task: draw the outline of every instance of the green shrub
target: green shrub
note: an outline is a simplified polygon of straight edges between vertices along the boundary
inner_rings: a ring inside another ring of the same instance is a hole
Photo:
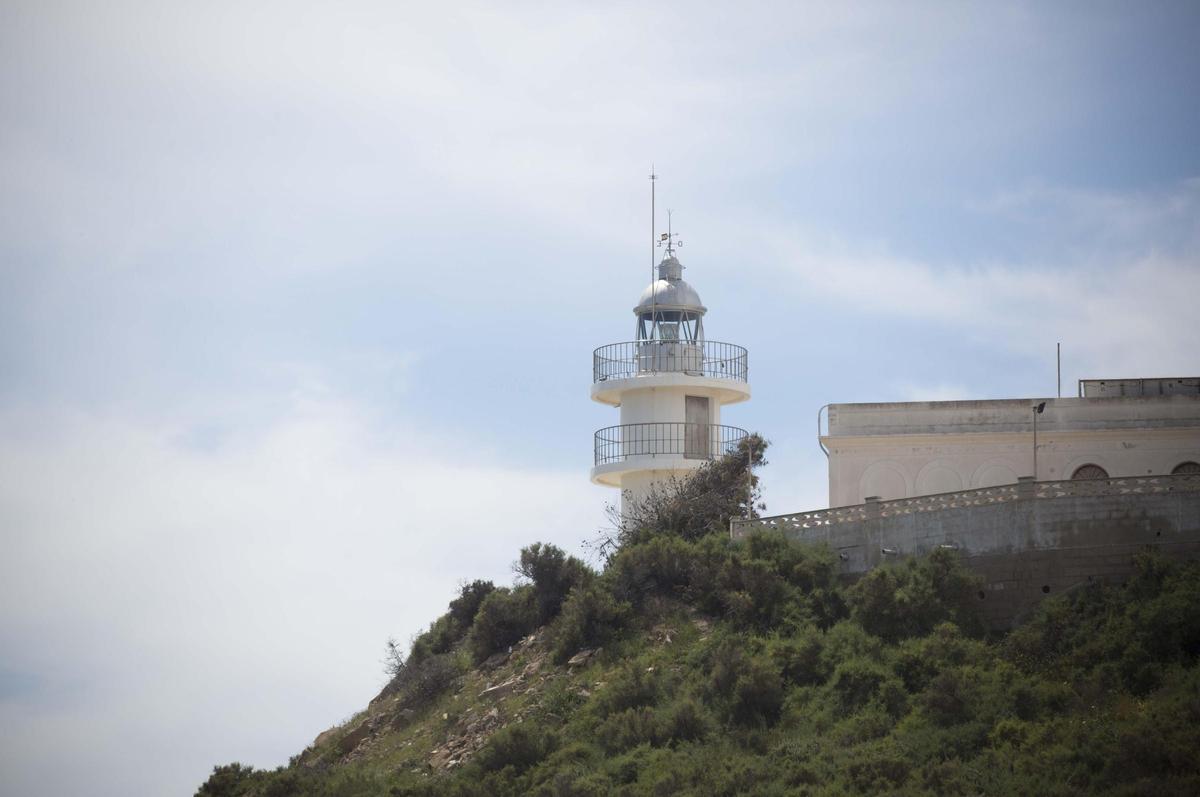
[[[537,623],[544,624],[556,615],[572,588],[586,584],[595,574],[579,559],[567,555],[559,548],[551,544],[536,543],[521,550],[519,561],[515,566],[516,572],[531,582],[537,610]]]
[[[975,632],[983,630],[974,599],[981,579],[964,568],[954,550],[938,549],[924,558],[910,558],[899,564],[878,567],[864,575],[850,590],[849,602],[853,618],[867,631],[889,641],[927,634],[938,624],[947,621]]]
[[[408,658],[409,663],[419,662],[429,657],[450,652],[469,632],[479,607],[486,596],[496,589],[490,581],[477,580],[460,586],[460,595],[449,603],[448,612],[432,623],[429,629],[415,638],[412,642]]]
[[[938,673],[921,696],[921,705],[926,714],[938,724],[944,726],[956,725],[971,719],[971,715],[968,692],[971,686],[964,681],[964,673],[956,668]]]
[[[413,709],[423,708],[432,702],[452,685],[462,673],[457,656],[451,654],[437,654],[407,666],[398,681],[399,707]]]
[[[496,772],[511,766],[517,772],[523,772],[544,759],[554,748],[556,740],[554,735],[546,730],[533,727],[533,723],[521,723],[508,726],[494,733],[475,757],[475,762],[486,772]]]
[[[475,661],[480,662],[497,652],[508,648],[537,627],[537,612],[533,590],[529,585],[512,589],[498,588],[488,594],[480,605],[468,639],[470,650]]]
[[[594,648],[606,644],[625,628],[633,616],[632,609],[628,603],[618,602],[608,590],[597,584],[590,585],[572,590],[550,629],[550,640],[555,661],[561,664],[583,648]]]
[[[745,438],[728,454],[706,463],[683,480],[676,479],[654,486],[646,497],[632,499],[626,502],[616,524],[619,528],[617,547],[645,541],[655,536],[666,535],[689,540],[697,540],[710,534],[727,535],[730,519],[755,515],[760,503],[757,477],[753,473],[754,468],[766,464],[764,454],[768,444],[756,433]]]
[[[597,727],[595,735],[600,744],[610,753],[621,751],[644,744],[658,746],[663,742],[662,725],[654,709],[646,706],[629,708],[612,713]]]
[[[831,676],[830,685],[839,699],[843,711],[852,712],[864,706],[879,694],[881,688],[892,676],[889,671],[877,663],[861,658],[856,658],[840,663]]]
[[[484,599],[496,589],[492,581],[476,580],[461,585],[459,597],[451,601],[448,613],[463,631],[464,635],[469,630]]]
[[[649,671],[640,663],[636,661],[627,664],[617,671],[605,688],[596,695],[595,702],[596,709],[602,717],[630,709],[653,705],[658,701],[662,693],[662,677],[657,671]]]
[[[784,680],[790,684],[807,685],[824,683],[829,674],[829,668],[823,657],[824,649],[823,635],[814,628],[808,627],[801,630],[794,636],[773,638],[768,645],[768,652]]]
[[[256,780],[254,768],[236,762],[222,766],[215,766],[212,773],[206,782],[199,788],[196,797],[240,797],[251,794],[251,789]]]
[[[686,698],[673,703],[666,711],[663,734],[666,738],[672,741],[698,741],[704,739],[711,730],[711,721],[702,704],[692,698]]]
[[[849,783],[855,793],[891,793],[906,782],[909,777],[911,766],[907,758],[899,751],[887,751],[874,749],[866,756],[849,764],[847,771]]]
[[[730,715],[733,721],[742,725],[774,724],[779,718],[782,707],[784,695],[783,684],[778,672],[766,657],[749,658],[743,671],[737,675],[733,690]]]
[[[607,574],[612,580],[614,594],[621,600],[639,606],[650,596],[681,596],[691,582],[697,554],[695,546],[677,537],[658,536],[637,544],[631,544],[622,548],[609,562]]]

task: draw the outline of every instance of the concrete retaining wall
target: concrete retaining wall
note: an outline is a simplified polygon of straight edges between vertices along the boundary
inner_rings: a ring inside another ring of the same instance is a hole
[[[1147,491],[1130,490],[1130,480],[1109,480],[1102,486],[1056,488],[1057,483],[1022,484],[1018,487],[932,496],[943,504],[935,509],[905,501],[877,502],[834,510],[737,522],[731,532],[738,538],[754,529],[773,528],[798,541],[826,542],[839,554],[845,575],[853,578],[886,561],[948,547],[959,550],[966,564],[985,578],[978,597],[993,628],[1007,628],[1027,614],[1038,601],[1099,579],[1121,580],[1131,572],[1134,554],[1153,547],[1175,558],[1200,558],[1200,479],[1193,477],[1158,477]]]

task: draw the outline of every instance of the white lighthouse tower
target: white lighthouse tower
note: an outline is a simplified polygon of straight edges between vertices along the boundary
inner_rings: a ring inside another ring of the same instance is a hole
[[[705,463],[735,447],[747,434],[746,430],[721,424],[722,406],[750,399],[747,350],[737,345],[704,339],[704,317],[707,311],[695,289],[682,278],[683,267],[675,254],[678,243],[670,232],[659,242],[666,245],[665,255],[657,267],[657,278],[643,291],[633,311],[636,317],[635,340],[604,345],[594,351],[591,397],[596,401],[620,408],[620,423],[595,432],[592,482],[622,489],[623,502],[643,498],[654,483],[687,475]]]

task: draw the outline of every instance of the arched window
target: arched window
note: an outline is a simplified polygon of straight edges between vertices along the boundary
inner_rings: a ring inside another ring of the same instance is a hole
[[[1099,466],[1094,464],[1085,464],[1076,469],[1072,476],[1072,480],[1103,479],[1110,477],[1106,470]]]
[[[1172,475],[1194,474],[1200,474],[1200,463],[1192,461],[1188,461],[1178,464],[1171,472]]]

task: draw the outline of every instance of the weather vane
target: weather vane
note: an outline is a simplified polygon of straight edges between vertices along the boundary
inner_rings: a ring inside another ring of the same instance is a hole
[[[668,220],[668,232],[659,234],[661,235],[657,244],[660,247],[666,246],[665,251],[667,255],[673,255],[675,249],[682,247],[683,243],[676,234],[671,231],[671,222],[673,211],[670,209],[667,210]]]

